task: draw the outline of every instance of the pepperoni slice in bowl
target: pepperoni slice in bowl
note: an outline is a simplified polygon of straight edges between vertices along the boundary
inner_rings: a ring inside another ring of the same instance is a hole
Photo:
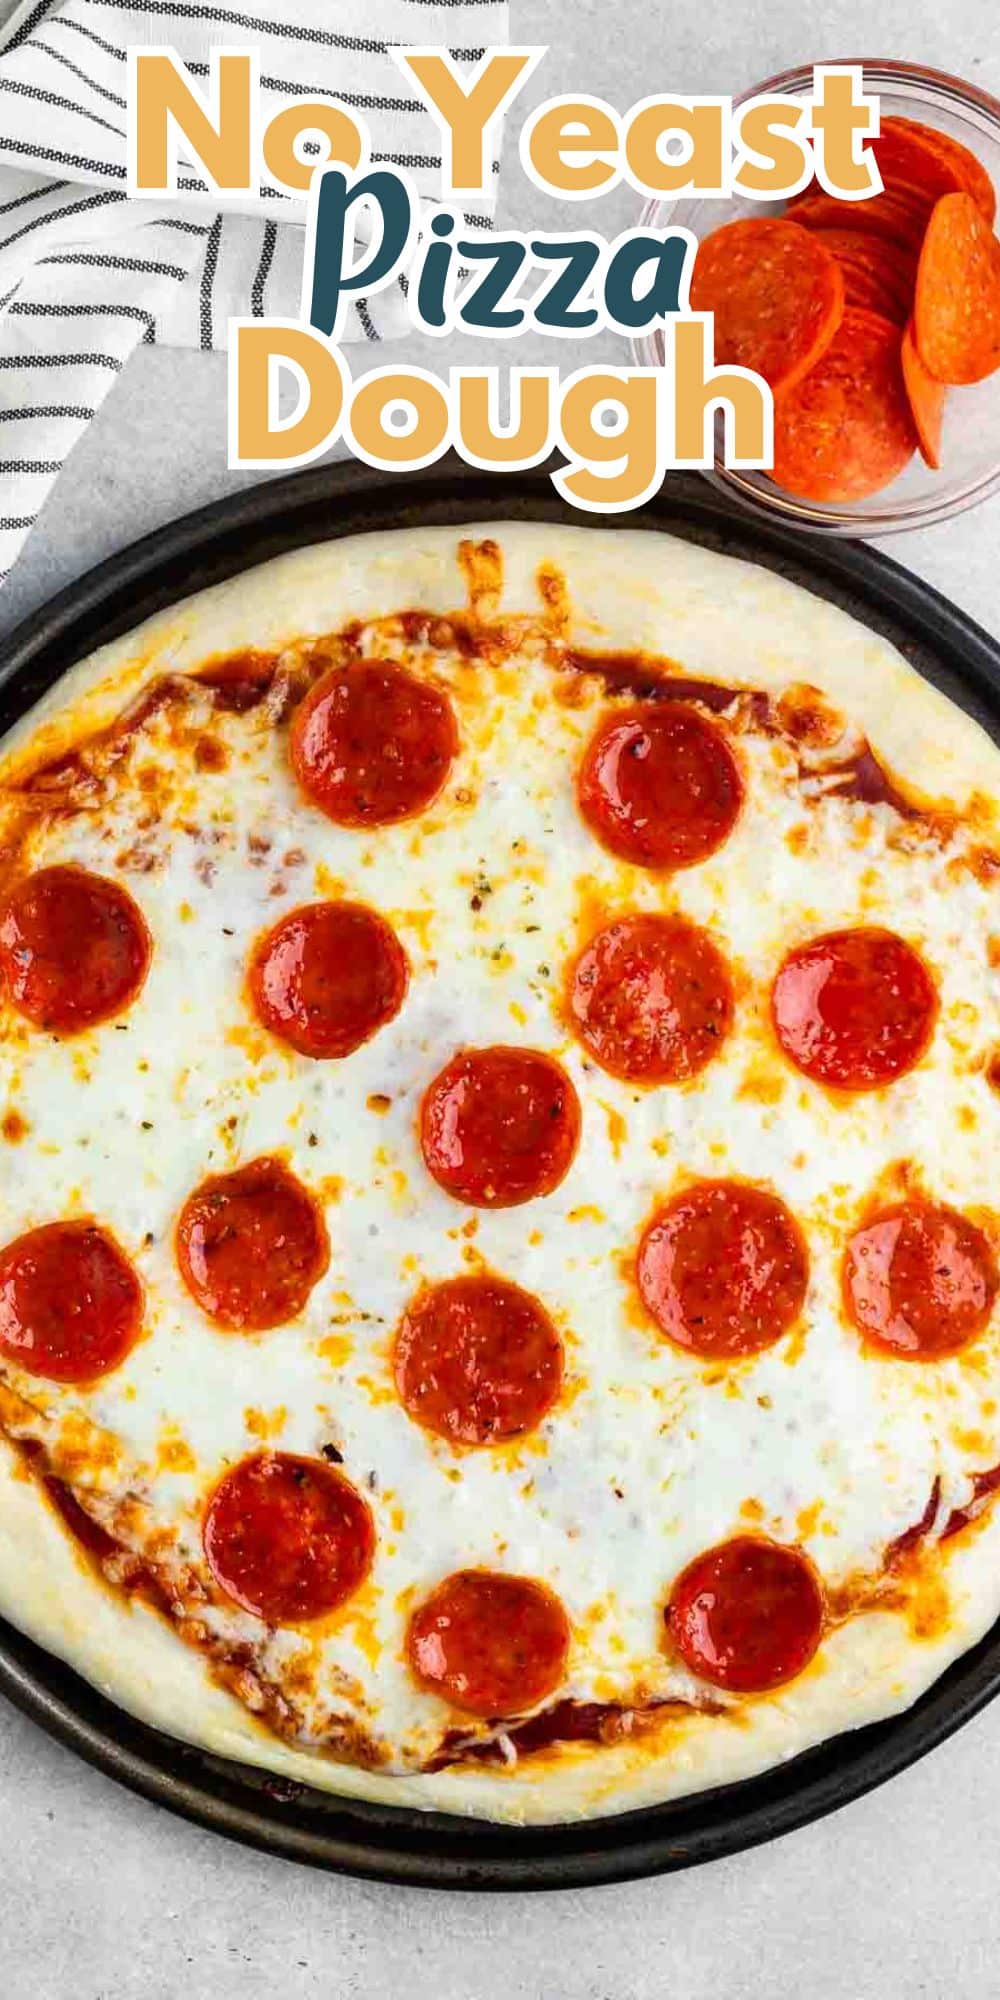
[[[291,1321],[304,1309],[312,1288],[328,1267],[329,1245],[324,1220],[315,1199],[279,1160],[265,1156],[229,1173],[206,1178],[187,1198],[176,1226],[176,1256],[183,1281],[203,1311],[220,1326],[241,1331],[262,1331]]]
[[[29,1373],[63,1383],[86,1384],[110,1373],[121,1364],[141,1334],[143,1295],[137,1272],[109,1232],[92,1221],[74,1220],[46,1224],[26,1232],[0,1251],[0,1353]]]
[[[705,930],[683,917],[649,913],[614,920],[597,933],[578,958],[569,977],[567,1008],[571,1026],[594,1059],[606,1070],[627,1080],[650,1084],[683,1082],[700,1072],[720,1048],[732,1022],[733,1007],[732,985],[723,957]]]
[[[903,244],[861,227],[833,226],[820,230],[822,242],[840,265],[844,274],[845,304],[874,312],[902,326],[909,316],[916,274],[916,255]]]
[[[249,981],[254,1007],[264,1027],[299,1053],[315,1059],[344,1058],[368,1040],[400,1010],[407,989],[409,970],[406,954],[391,926],[376,912],[358,903],[322,902],[293,909],[258,941],[251,959]]]
[[[869,233],[881,242],[903,247],[913,256],[918,253],[934,198],[926,188],[898,180],[878,194],[857,202],[818,192],[804,193],[793,201],[791,212],[794,220],[811,232],[817,231],[825,237],[831,229],[843,227]]]
[[[642,1304],[673,1344],[708,1359],[732,1359],[762,1351],[782,1337],[802,1312],[808,1282],[809,1262],[805,1239],[790,1212],[778,1198],[764,1189],[733,1181],[704,1181],[678,1194],[653,1217],[642,1238],[635,1268]]]
[[[824,503],[859,500],[885,487],[905,469],[918,445],[903,380],[899,326],[878,313],[849,305],[834,339],[819,363],[788,395],[779,399],[775,409],[773,479],[788,492]]]
[[[203,1543],[206,1559],[218,1585],[236,1603],[273,1626],[311,1621],[335,1610],[357,1591],[372,1565],[376,1539],[370,1508],[343,1473],[319,1460],[277,1451],[247,1456],[224,1475],[211,1496],[203,1521]]]
[[[703,861],[724,843],[738,818],[744,788],[736,760],[720,728],[678,701],[619,707],[599,724],[586,750],[578,778],[578,801],[583,818],[602,845],[623,860],[651,869],[676,870]]]
[[[960,192],[944,196],[934,207],[921,249],[913,306],[914,337],[919,356],[932,377],[945,384],[978,383],[1000,368],[1000,244],[971,194]]]
[[[833,337],[844,311],[843,273],[823,243],[792,220],[768,216],[738,219],[715,230],[698,245],[690,290],[691,311],[713,313],[716,362],[744,366],[763,376],[776,393],[791,388],[816,364]]]
[[[420,1141],[427,1170],[445,1191],[463,1202],[488,1208],[513,1206],[552,1192],[565,1177],[577,1150],[582,1120],[575,1087],[559,1063],[543,1052],[519,1047],[495,1046],[461,1051],[441,1071],[426,1091],[420,1111]]]
[[[919,1198],[880,1209],[853,1234],[846,1248],[843,1270],[843,1294],[848,1316],[867,1342],[902,1359],[932,1360],[953,1354],[971,1342],[987,1326],[998,1290],[998,1273],[993,1251],[985,1234],[957,1210]]]
[[[558,1333],[538,1299],[505,1279],[484,1274],[461,1276],[425,1288],[408,1307],[395,1338],[394,1369],[400,1399],[412,1419],[451,1443],[480,1446],[496,1443],[534,1429],[556,1401],[562,1384],[563,1350]]]
[[[935,192],[939,194],[953,190],[957,186],[966,190],[976,202],[990,225],[994,222],[996,211],[996,191],[989,173],[975,154],[950,135],[905,118],[896,118],[882,123],[883,139],[890,124],[896,132],[907,132],[951,170],[955,177],[949,187],[937,182]]]
[[[38,870],[17,883],[0,912],[0,982],[17,1011],[36,1026],[59,1035],[75,1034],[119,1014],[135,999],[145,980],[152,954],[152,942],[142,914],[129,894],[115,882],[73,865],[57,865]]]
[[[559,1599],[543,1584],[523,1576],[471,1569],[449,1575],[412,1614],[407,1637],[407,1653],[413,1675],[425,1688],[464,1711],[488,1719],[518,1715],[536,1707],[556,1690],[563,1678],[571,1637],[568,1619]]]
[[[822,1586],[813,1565],[800,1550],[756,1536],[736,1536],[695,1557],[675,1582],[665,1616],[669,1638],[690,1670],[699,1677],[734,1693],[763,1693],[800,1675],[816,1652],[823,1632],[824,1604]]]
[[[921,454],[926,464],[934,470],[940,469],[942,428],[947,391],[945,385],[937,381],[925,367],[916,345],[912,320],[904,330],[901,353],[904,383]]]
[[[880,136],[871,142],[872,153],[879,167],[884,184],[888,187],[901,183],[912,190],[922,192],[928,205],[941,196],[961,189],[965,184],[965,163],[977,164],[964,147],[939,143],[940,136],[933,129],[903,118],[887,118],[881,122]]]
[[[320,679],[298,707],[292,721],[290,747],[293,770],[304,791],[328,817],[343,827],[362,828],[395,823],[423,811],[442,789],[459,746],[456,721],[447,695],[391,661],[361,661],[331,670]]]
[[[920,956],[899,935],[876,926],[826,933],[793,950],[783,962],[772,988],[772,1015],[777,1038],[787,1057],[806,1075],[828,1087],[853,1092],[877,1088],[898,1079],[920,1060],[932,1038],[938,1007],[935,985]]]

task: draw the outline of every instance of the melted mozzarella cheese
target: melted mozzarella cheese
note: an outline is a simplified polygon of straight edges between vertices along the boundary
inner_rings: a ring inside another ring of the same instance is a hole
[[[140,1500],[144,1535],[175,1529],[178,1552],[198,1565],[204,1499],[225,1467],[265,1441],[308,1454],[332,1442],[375,1513],[379,1551],[370,1580],[343,1610],[312,1628],[265,1637],[257,1621],[218,1602],[206,1619],[221,1634],[266,1644],[265,1667],[304,1686],[303,1735],[319,1741],[333,1711],[357,1716],[399,1770],[424,1762],[456,1716],[409,1677],[402,1650],[408,1607],[443,1574],[473,1564],[541,1577],[564,1600],[574,1631],[565,1694],[602,1702],[698,1692],[662,1647],[662,1613],[672,1580],[696,1552],[749,1524],[806,1549],[831,1586],[879,1568],[887,1544],[920,1518],[935,1477],[949,1506],[968,1497],[970,1468],[1000,1460],[997,1324],[963,1356],[919,1367],[864,1353],[841,1312],[839,1258],[859,1208],[901,1160],[934,1198],[979,1212],[992,1209],[1000,1109],[981,1068],[996,1029],[997,980],[986,942],[1000,924],[997,890],[964,863],[968,839],[906,831],[890,807],[807,797],[786,744],[753,731],[734,738],[748,797],[734,834],[711,860],[666,879],[627,867],[597,846],[575,807],[574,772],[608,696],[595,678],[565,703],[558,671],[525,653],[498,669],[445,650],[404,655],[452,694],[463,745],[443,796],[418,820],[362,833],[336,828],[302,798],[288,770],[286,733],[258,712],[242,717],[185,711],[184,735],[163,715],[139,735],[107,809],[45,820],[29,851],[33,865],[69,860],[119,879],[140,904],[156,945],[144,991],[122,1020],[61,1042],[4,1017],[3,1097],[29,1128],[4,1171],[2,1240],[62,1215],[93,1214],[113,1230],[140,1270],[147,1297],[146,1335],[121,1368],[86,1393],[7,1371],[55,1452],[73,1452],[80,1487]],[[812,1272],[803,1323],[765,1354],[722,1369],[674,1350],[642,1314],[630,1259],[656,1202],[700,1175],[748,1177],[779,1193],[808,1237]],[[561,1330],[568,1360],[563,1397],[535,1434],[497,1448],[458,1452],[412,1423],[398,1404],[389,1363],[393,1330],[418,1284],[485,1265],[537,1293]],[[643,1090],[601,1072],[568,1033],[561,1010],[565,968],[598,921],[631,910],[678,910],[707,927],[736,975],[735,1025],[718,1058],[686,1086]],[[941,1013],[931,1048],[916,1069],[886,1091],[838,1101],[782,1061],[769,1026],[768,987],[786,950],[818,931],[861,922],[897,929],[922,953],[940,988]],[[584,1106],[580,1153],[550,1197],[492,1213],[456,1205],[426,1174],[415,1133],[422,1090],[458,1047],[521,1043],[559,1056]],[[204,1175],[277,1152],[324,1204],[332,1247],[330,1267],[294,1324],[251,1337],[220,1331],[201,1315],[178,1278],[171,1237],[180,1205]],[[276,1042],[254,1021],[243,978],[252,940],[297,903],[343,894],[371,905],[393,924],[411,961],[411,985],[400,1015],[344,1062],[308,1062]],[[212,732],[228,750],[224,770],[196,771],[193,744]]]

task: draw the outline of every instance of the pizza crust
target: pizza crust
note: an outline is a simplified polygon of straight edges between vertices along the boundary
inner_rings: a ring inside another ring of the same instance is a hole
[[[335,629],[351,618],[371,616],[372,606],[449,609],[465,602],[454,550],[460,537],[500,539],[505,557],[500,613],[536,613],[540,605],[535,573],[541,561],[565,575],[572,612],[569,642],[598,651],[602,647],[674,657],[691,675],[779,691],[798,681],[819,686],[866,734],[885,762],[931,799],[963,810],[975,793],[996,794],[1000,751],[979,723],[918,674],[893,646],[840,609],[765,569],[661,534],[493,522],[340,540],[295,551],[172,606],[73,667],[7,735],[1,767],[32,738],[40,758],[55,753],[65,735],[54,718],[73,707],[72,735],[110,721],[155,672],[190,671],[211,655],[245,647],[269,650]]]
[[[500,541],[506,566],[500,612],[536,612],[539,561],[563,571],[573,612],[569,639],[580,646],[669,655],[690,675],[781,691],[793,682],[813,683],[865,731],[883,762],[934,801],[962,810],[982,794],[995,817],[1000,753],[981,727],[920,677],[892,647],[834,607],[764,570],[664,537],[632,532],[489,523],[340,541],[296,552],[179,604],[74,668],[8,736],[0,771],[13,772],[30,742],[32,760],[57,753],[73,735],[108,722],[155,673],[193,669],[210,655],[245,647],[271,649],[386,607],[459,607],[464,597],[454,552],[460,534]],[[541,1823],[612,1814],[746,1778],[838,1733],[904,1710],[1000,1613],[1000,1511],[948,1546],[941,1559],[951,1601],[945,1628],[917,1638],[902,1613],[880,1612],[854,1617],[827,1638],[821,1654],[797,1681],[722,1718],[694,1715],[666,1723],[655,1735],[590,1750],[567,1747],[504,1772],[474,1767],[411,1777],[380,1775],[288,1747],[213,1682],[204,1663],[143,1603],[122,1601],[100,1582],[6,1444],[0,1441],[0,1612],[130,1712],[183,1741],[340,1795],[508,1821]]]
[[[276,1737],[208,1676],[202,1657],[184,1645],[161,1617],[138,1600],[126,1603],[97,1578],[5,1441],[0,1438],[0,1609],[15,1625],[142,1722],[218,1757],[244,1763],[339,1797],[519,1824],[565,1823],[663,1804],[709,1788],[743,1781],[828,1740],[831,1735],[885,1719],[909,1707],[997,1618],[996,1578],[1000,1571],[1000,1514],[991,1514],[970,1540],[955,1541],[946,1567],[953,1614],[947,1632],[915,1642],[903,1617],[887,1612],[853,1619],[829,1637],[814,1665],[777,1695],[757,1700],[731,1720],[695,1715],[670,1725],[656,1738],[534,1758],[501,1774],[477,1769],[389,1777],[293,1749]]]

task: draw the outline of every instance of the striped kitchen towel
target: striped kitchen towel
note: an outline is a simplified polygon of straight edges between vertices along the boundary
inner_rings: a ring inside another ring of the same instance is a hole
[[[69,452],[139,341],[210,347],[224,345],[227,319],[234,315],[295,315],[298,309],[304,234],[302,201],[271,187],[218,213],[194,166],[181,195],[158,204],[126,198],[125,51],[129,45],[169,45],[197,78],[206,76],[211,48],[257,46],[264,97],[330,93],[364,117],[371,135],[373,162],[404,167],[428,207],[440,194],[440,137],[432,117],[408,89],[388,50],[404,43],[447,47],[467,65],[508,37],[507,0],[237,0],[233,6],[192,0],[22,0],[0,31],[0,583],[7,574]],[[357,303],[342,339],[381,341],[408,324],[403,292],[391,290]],[[493,203],[487,200],[465,218],[470,228],[490,227]]]

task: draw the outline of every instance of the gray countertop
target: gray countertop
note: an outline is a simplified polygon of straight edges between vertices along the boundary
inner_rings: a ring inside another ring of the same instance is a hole
[[[327,1877],[232,1846],[137,1800],[87,1768],[0,1701],[0,1995],[14,2000],[159,2000],[362,1995],[384,2000],[421,1988],[440,2000],[526,1996],[580,2000],[643,2000],[671,1992],[720,2000],[764,2000],[791,1990],[817,2000],[976,2000],[996,1992],[1000,1925],[1000,1704],[891,1786],[780,1843],[692,1873],[620,1888],[526,1898],[438,1895]],[[981,0],[816,0],[808,10],[788,0],[752,9],[742,0],[658,9],[634,0],[512,0],[513,39],[552,47],[532,82],[534,98],[575,87],[605,95],[623,107],[658,87],[691,93],[738,89],[796,60],[892,53],[971,77],[1000,93],[1000,17]],[[140,349],[69,464],[0,600],[0,633],[91,564],[141,533],[237,486],[225,465],[225,364],[222,356]],[[888,548],[994,631],[1000,631],[1000,501],[950,524],[894,540]],[[557,211],[527,187],[508,151],[501,219],[557,226]],[[526,341],[493,354],[481,343],[452,341],[447,361],[552,362],[551,348]],[[603,203],[596,226],[610,230],[632,219],[629,196]],[[620,346],[610,337],[588,344],[587,361],[620,359]],[[415,337],[391,352],[437,367]]]

